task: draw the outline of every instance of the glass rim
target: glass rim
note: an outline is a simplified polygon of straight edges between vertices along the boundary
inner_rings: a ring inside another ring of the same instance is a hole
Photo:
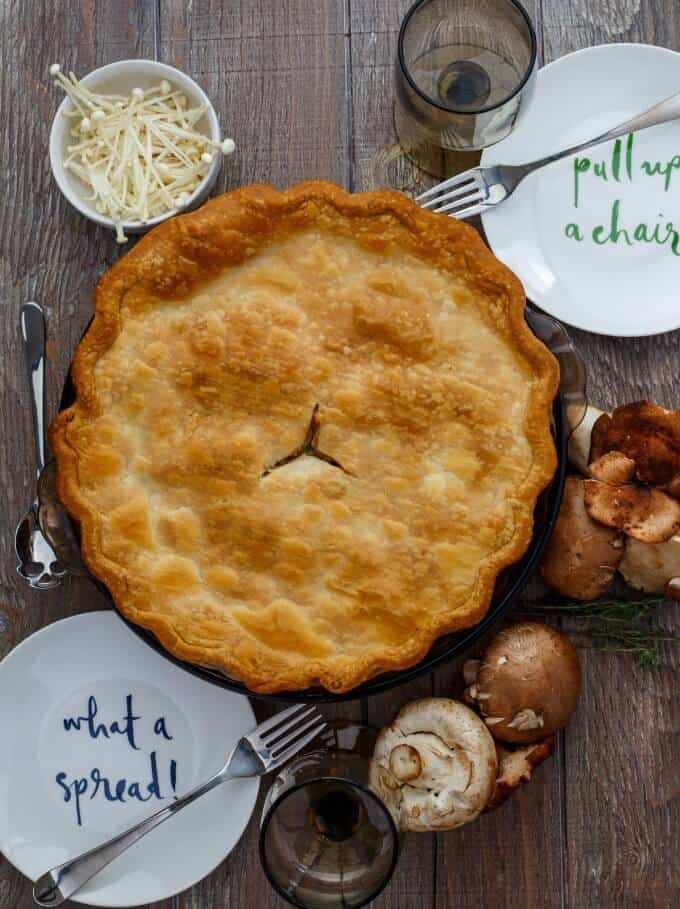
[[[375,890],[370,893],[364,901],[356,905],[353,909],[360,909],[376,898],[383,890],[391,880],[397,865],[401,849],[400,837],[393,816],[381,798],[367,786],[354,780],[339,776],[321,774],[294,784],[283,792],[269,807],[261,822],[258,840],[258,848],[261,866],[268,881],[275,891],[284,899],[298,909],[308,909],[308,905],[297,900],[291,894],[284,890],[272,876],[266,856],[265,845],[266,834],[275,811],[289,796],[311,784],[322,782],[337,783],[350,786],[369,796],[384,813],[388,820],[394,844],[393,856],[387,873],[384,879]]]
[[[527,11],[519,0],[503,0],[509,5],[515,7],[527,25],[530,38],[530,59],[525,72],[515,89],[509,94],[497,103],[479,108],[473,111],[447,106],[433,98],[421,89],[413,79],[404,59],[404,43],[406,30],[413,16],[420,7],[433,0],[416,0],[406,13],[401,23],[398,39],[398,59],[400,70],[415,93],[432,106],[445,112],[463,116],[475,116],[495,110],[501,107],[522,91],[527,83],[535,67],[537,56],[537,41],[535,29]]]

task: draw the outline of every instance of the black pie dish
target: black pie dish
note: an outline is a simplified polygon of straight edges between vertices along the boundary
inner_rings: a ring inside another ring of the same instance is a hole
[[[529,546],[521,559],[504,570],[497,579],[490,607],[482,621],[469,629],[439,637],[422,661],[406,669],[384,673],[345,693],[332,693],[320,687],[291,692],[265,693],[253,692],[242,683],[217,671],[176,658],[165,649],[151,632],[131,622],[121,614],[105,585],[93,576],[93,581],[111,607],[135,634],[166,659],[203,680],[246,696],[268,701],[332,703],[366,698],[411,681],[469,650],[510,607],[526,586],[552,532],[561,502],[567,466],[567,448],[570,429],[567,413],[574,390],[565,387],[565,372],[570,372],[574,358],[580,364],[580,358],[559,323],[549,318],[549,330],[559,330],[560,339],[566,338],[567,349],[556,347],[535,322],[529,309],[526,315],[534,331],[559,358],[562,370],[562,386],[553,404],[553,432],[557,455],[557,467],[552,480],[538,498],[534,512],[534,532]],[[66,409],[74,402],[76,394],[69,371],[61,397],[60,410]],[[581,380],[576,379],[576,395],[585,395]],[[71,521],[74,536],[79,540],[79,529],[75,521]],[[541,313],[540,319],[548,319]]]

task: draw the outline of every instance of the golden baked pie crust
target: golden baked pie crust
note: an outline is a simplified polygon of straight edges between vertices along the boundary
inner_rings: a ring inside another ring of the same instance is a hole
[[[522,285],[488,250],[472,227],[423,210],[397,192],[348,193],[333,184],[309,181],[282,192],[265,185],[235,190],[154,229],[101,278],[95,292],[95,317],[72,362],[77,399],[50,426],[61,500],[81,526],[83,555],[90,570],[105,583],[122,615],[149,630],[178,658],[219,669],[262,693],[318,686],[341,693],[384,671],[406,668],[421,660],[438,636],[476,624],[487,611],[498,574],[522,555],[531,539],[534,503],[556,468],[549,416],[558,381],[557,362],[525,325]],[[284,467],[271,467],[303,440],[315,406],[314,446],[330,459],[320,461],[313,450]],[[521,406],[521,424],[513,434],[508,408]],[[458,438],[467,447],[459,470]]]

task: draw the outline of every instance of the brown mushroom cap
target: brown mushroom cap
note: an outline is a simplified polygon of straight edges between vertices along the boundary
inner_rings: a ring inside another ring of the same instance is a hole
[[[535,742],[563,727],[575,710],[580,693],[581,679],[579,659],[570,641],[554,629],[541,623],[523,622],[502,630],[492,641],[485,653],[476,681],[466,689],[465,700],[476,705],[495,739],[518,743]]]
[[[586,600],[594,599],[602,595],[611,582],[623,551],[622,538],[619,532],[592,520],[586,511],[584,503],[584,479],[573,476],[567,478],[560,510],[554,529],[539,566],[540,573],[549,586],[564,596]]]
[[[680,473],[680,411],[670,411],[646,401],[641,401],[617,407],[611,414],[602,414],[592,427],[590,461],[596,460],[602,455],[611,451],[621,452],[636,463],[636,479],[653,486],[663,486],[673,482]]]
[[[614,527],[643,542],[650,543],[664,542],[680,531],[680,503],[659,490],[634,484],[612,486],[592,479],[585,481],[584,492],[584,501],[586,510],[592,519],[610,527]]]

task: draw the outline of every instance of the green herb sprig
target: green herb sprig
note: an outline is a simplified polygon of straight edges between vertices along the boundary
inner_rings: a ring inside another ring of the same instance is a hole
[[[631,653],[641,667],[657,667],[659,663],[659,645],[667,641],[680,646],[680,636],[669,632],[661,626],[654,616],[655,608],[667,601],[662,597],[646,597],[638,600],[606,599],[586,602],[576,601],[562,601],[524,605],[518,610],[522,617],[533,618],[562,617],[582,621],[583,625],[576,632],[595,640],[595,650]]]

